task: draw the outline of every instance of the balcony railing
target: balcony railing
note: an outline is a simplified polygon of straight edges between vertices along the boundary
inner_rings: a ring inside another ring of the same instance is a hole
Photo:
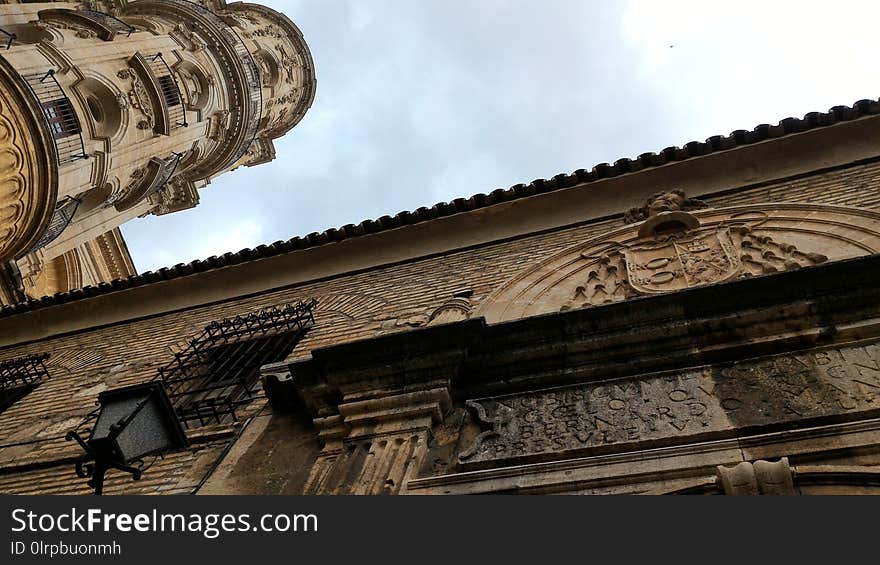
[[[165,159],[160,171],[152,185],[145,195],[149,196],[161,190],[173,176],[179,164],[183,154],[174,152],[171,157]]]
[[[170,4],[176,4],[196,12],[206,19],[211,21],[220,32],[223,38],[232,49],[242,65],[245,74],[248,104],[250,115],[245,130],[246,143],[242,144],[229,163],[235,163],[247,152],[254,140],[258,131],[262,112],[262,84],[259,69],[251,54],[238,34],[234,31],[213,12],[202,5],[186,0],[164,0]]]
[[[171,69],[160,52],[155,55],[148,58],[151,72],[156,78],[162,94],[168,108],[168,114],[170,129],[174,129],[178,127],[187,127],[185,111],[182,94],[175,76]]]
[[[136,30],[134,28],[123,21],[109,14],[93,10],[77,10],[77,12],[90,19],[112,30],[116,33],[124,34],[128,37]]]
[[[33,252],[44,247],[59,237],[71,222],[80,203],[80,200],[68,196],[56,204],[56,208],[46,231],[35,245],[29,252]]]
[[[120,211],[126,210],[162,189],[173,176],[183,155],[175,152],[172,156],[164,159],[156,158],[151,158],[147,165],[147,171],[138,184],[130,188],[114,202],[114,206]]]
[[[105,41],[112,41],[119,33],[129,37],[136,29],[111,15],[103,12],[88,9],[78,10],[66,8],[50,8],[39,10],[37,14],[40,20],[48,22],[57,22],[68,26],[72,25],[76,29],[84,27],[95,34],[99,38]]]
[[[55,69],[51,69],[45,73],[22,75],[34,95],[42,106],[46,123],[52,133],[59,165],[63,165],[77,160],[88,158],[84,145],[84,141],[81,132],[80,123],[72,104],[55,77]]]
[[[16,39],[17,39],[17,35],[14,33],[10,33],[0,27],[0,35],[1,35],[7,38],[6,49],[7,51]]]

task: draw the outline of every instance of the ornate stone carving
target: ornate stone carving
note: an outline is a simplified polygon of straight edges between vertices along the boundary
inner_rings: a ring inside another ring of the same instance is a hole
[[[740,277],[788,270],[826,262],[827,256],[817,253],[804,253],[791,244],[773,242],[772,237],[753,234],[749,226],[736,225],[722,227],[712,231],[684,230],[661,237],[643,239],[631,245],[601,256],[595,267],[588,272],[585,284],[577,287],[571,300],[562,306],[561,310],[613,302],[635,296],[661,293],[725,281]]]
[[[650,447],[658,442],[664,444],[725,437],[731,430],[783,424],[855,413],[874,414],[880,405],[880,345],[873,343],[776,356],[687,370],[659,376],[648,376],[527,393],[470,400],[467,404],[483,429],[472,445],[463,450],[458,457],[463,464],[474,464],[527,457],[574,456],[590,453],[594,450],[615,451]]]
[[[141,182],[146,173],[146,168],[142,167],[137,169],[136,169],[130,174],[129,179],[125,186],[121,188],[118,192],[111,194],[107,201],[110,204],[120,201],[127,197]]]
[[[267,26],[250,31],[252,35],[256,37],[270,37],[274,38],[283,39],[284,35],[271,25],[267,25]]]
[[[24,175],[26,160],[20,143],[16,138],[16,130],[11,121],[5,116],[5,112],[0,112],[0,249],[8,245],[14,235],[19,229],[25,214],[26,179]],[[0,110],[5,109],[0,105]]]
[[[795,495],[793,474],[787,458],[783,457],[779,462],[770,462],[761,460],[753,462],[742,462],[732,467],[722,466],[717,466],[718,482],[726,495]]]
[[[194,207],[198,204],[199,200],[198,190],[192,182],[179,177],[174,177],[166,183],[165,187],[150,197],[150,201],[154,206],[151,211],[155,215],[162,215]]]
[[[694,210],[709,207],[706,203],[700,200],[689,198],[686,196],[685,192],[679,189],[675,189],[668,192],[658,192],[649,197],[642,206],[630,209],[624,215],[624,219],[625,223],[634,223],[645,220],[652,216],[664,212]]]
[[[767,274],[880,252],[880,213],[842,207],[799,204],[750,205],[688,212],[681,209],[688,200],[676,193],[668,199],[654,198],[645,221],[619,229],[561,252],[515,277],[490,296],[476,313],[493,322],[562,310],[602,305],[640,296],[669,292],[746,277]]]
[[[433,311],[430,315],[428,323],[429,326],[436,325],[464,320],[469,318],[473,307],[472,303],[467,297],[461,296],[456,296],[445,301]]]
[[[154,127],[155,119],[153,107],[147,89],[138,75],[130,69],[122,69],[117,72],[117,76],[122,79],[130,79],[132,82],[131,89],[126,96],[121,94],[116,98],[121,108],[131,107],[138,110],[143,115],[143,119],[138,120],[137,125],[138,129],[150,129]]]

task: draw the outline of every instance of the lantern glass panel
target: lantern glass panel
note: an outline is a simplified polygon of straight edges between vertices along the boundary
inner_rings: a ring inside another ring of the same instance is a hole
[[[110,439],[111,427],[115,424],[121,426],[115,438],[115,445],[120,463],[128,463],[146,455],[185,446],[186,439],[161,383],[152,382],[104,392],[99,395],[99,402],[102,408],[89,443]]]

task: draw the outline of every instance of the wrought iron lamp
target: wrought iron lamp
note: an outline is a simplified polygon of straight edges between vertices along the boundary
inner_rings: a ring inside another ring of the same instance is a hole
[[[106,391],[99,394],[98,399],[99,406],[94,424],[85,440],[74,430],[66,435],[66,440],[76,440],[86,452],[76,464],[76,474],[82,478],[90,478],[87,484],[94,489],[96,495],[102,494],[105,473],[111,468],[131,473],[135,481],[141,479],[143,458],[188,446],[185,433],[177,417],[161,382],[154,381]]]

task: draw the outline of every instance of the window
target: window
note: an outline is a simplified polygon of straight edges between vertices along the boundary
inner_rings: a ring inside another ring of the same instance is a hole
[[[192,340],[184,351],[176,354],[174,361],[159,370],[177,414],[187,428],[237,420],[236,411],[260,395],[259,369],[262,365],[282,361],[314,323],[312,311],[317,301],[311,301],[262,310],[247,315],[228,318],[210,323],[199,336]]]
[[[48,374],[44,362],[50,355],[43,354],[17,358],[0,362],[0,414],[37,387]]]
[[[61,98],[41,103],[50,128],[55,139],[66,137],[80,133],[80,128],[78,120],[74,111],[68,99]]]

